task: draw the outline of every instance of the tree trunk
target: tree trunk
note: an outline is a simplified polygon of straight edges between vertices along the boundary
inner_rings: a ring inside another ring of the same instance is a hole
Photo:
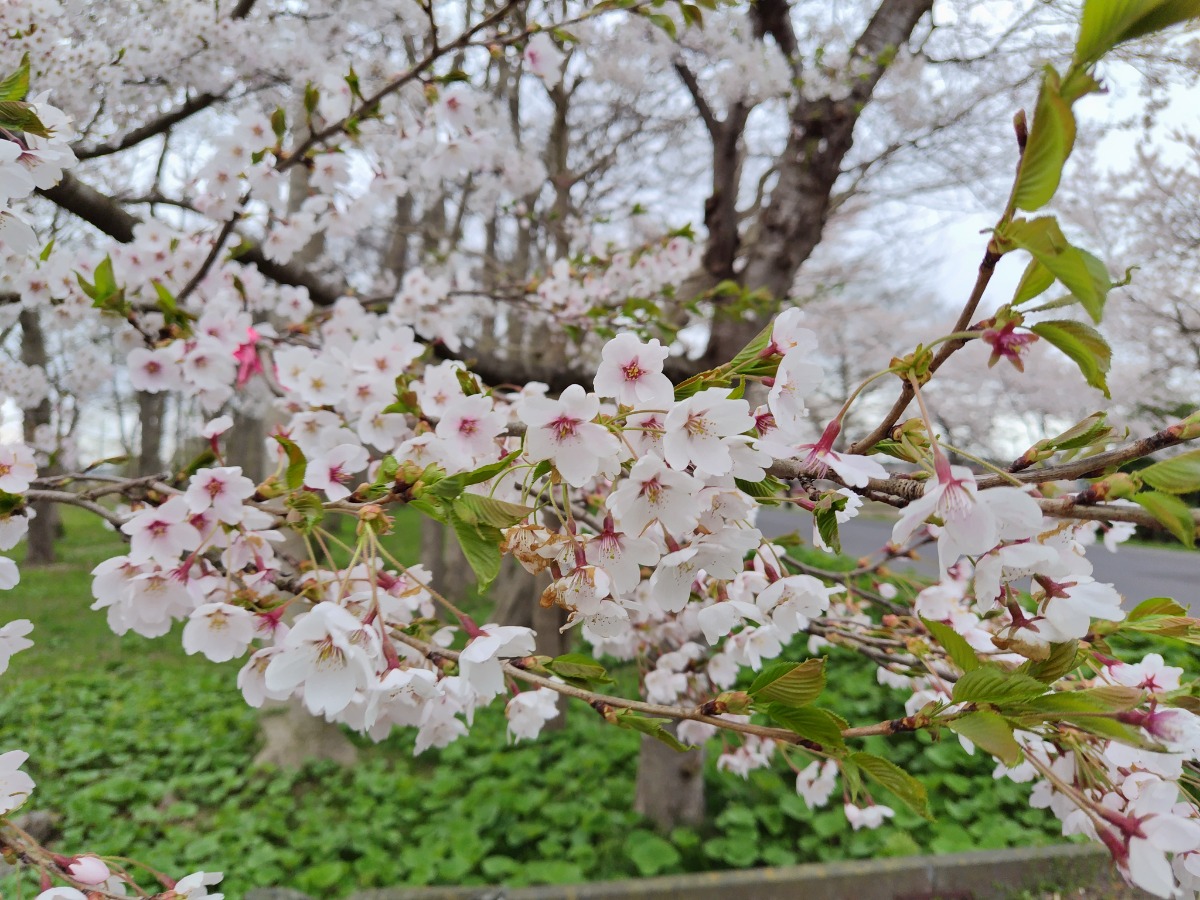
[[[650,819],[661,830],[666,831],[681,825],[697,825],[704,821],[706,812],[704,774],[705,753],[702,747],[680,753],[652,737],[643,736],[640,747],[636,787],[635,810]]]
[[[165,402],[165,394],[159,393],[137,392],[137,399],[140,429],[139,452],[135,475],[150,475],[162,472],[164,468],[163,449]]]
[[[27,537],[27,553],[24,564],[34,566],[53,564],[57,557],[55,544],[61,532],[61,519],[56,505],[45,502],[30,504],[36,516],[30,521]],[[20,312],[19,320],[22,329],[21,360],[25,365],[45,367],[48,361],[44,335],[36,310],[25,309]],[[35,407],[23,411],[23,433],[26,443],[34,444],[36,432],[40,426],[49,426],[52,422],[51,400],[47,397]],[[58,466],[52,465],[40,468],[40,475],[52,474]]]

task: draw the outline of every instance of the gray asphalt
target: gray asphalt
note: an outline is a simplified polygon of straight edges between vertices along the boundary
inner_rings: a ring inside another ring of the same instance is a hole
[[[1112,554],[1102,546],[1091,547],[1087,558],[1093,563],[1095,580],[1113,584],[1126,599],[1127,609],[1150,597],[1171,597],[1190,610],[1192,615],[1200,615],[1200,553],[1125,544]],[[863,557],[878,551],[891,538],[892,522],[877,518],[860,517],[842,525],[840,532],[844,553],[852,557]],[[811,537],[811,516],[773,509],[761,509],[758,526],[769,537],[797,531],[808,541]],[[929,576],[936,576],[936,549],[931,545],[922,550],[919,561],[897,560],[888,565],[895,570],[912,569]]]

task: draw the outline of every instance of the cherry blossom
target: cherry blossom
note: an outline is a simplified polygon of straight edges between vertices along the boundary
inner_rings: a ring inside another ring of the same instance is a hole
[[[650,523],[657,520],[669,533],[680,534],[691,530],[697,523],[700,512],[696,481],[691,476],[668,467],[660,458],[652,454],[641,457],[606,502],[625,532],[636,535],[642,534]]]
[[[305,705],[314,714],[336,714],[348,705],[356,690],[366,689],[374,674],[372,661],[365,651],[351,640],[351,634],[359,630],[361,624],[349,612],[334,603],[327,601],[319,604],[297,621],[284,639],[281,650],[272,657],[266,668],[264,682],[267,690],[273,692],[290,691],[302,686]]]
[[[33,642],[26,637],[33,629],[33,625],[29,620],[21,619],[9,622],[0,628],[0,674],[6,672],[12,655],[33,646]]]
[[[480,698],[489,699],[504,691],[504,679],[501,664],[501,657],[522,657],[533,653],[535,648],[534,634],[530,629],[517,626],[485,625],[460,654],[459,661],[463,678]]]
[[[245,509],[244,501],[253,496],[256,489],[254,484],[250,479],[243,476],[241,466],[199,469],[193,476],[184,497],[191,512],[198,513],[211,508],[222,523],[237,524],[243,519]]]
[[[568,484],[579,488],[601,471],[607,462],[616,456],[619,446],[616,438],[602,426],[593,422],[599,413],[599,399],[594,395],[587,395],[579,385],[571,385],[555,400],[535,397],[525,398],[518,402],[519,415],[527,426],[524,445],[525,453],[531,460],[550,460]]]
[[[506,707],[506,714],[508,721],[508,733],[511,740],[517,741],[537,738],[546,722],[558,716],[559,712],[557,707],[558,693],[544,687],[530,691],[523,691],[510,699]]]
[[[698,473],[716,476],[728,473],[732,467],[732,458],[729,446],[722,440],[752,429],[755,423],[745,400],[731,399],[728,390],[720,388],[709,388],[675,404],[664,420],[664,449],[666,461],[675,469],[682,470],[693,464]]]
[[[202,604],[194,610],[183,630],[182,638],[185,651],[190,655],[199,652],[213,662],[223,662],[242,656],[255,635],[256,627],[254,615],[243,608],[220,602]]]
[[[0,447],[0,491],[15,494],[23,493],[29,489],[30,483],[37,475],[33,451],[24,444],[2,443]]]
[[[203,538],[190,521],[192,512],[184,496],[175,495],[159,506],[145,510],[132,518],[121,527],[121,531],[130,537],[129,561],[136,564],[154,561],[166,565],[174,564],[183,553],[197,549]]]
[[[19,768],[28,760],[28,754],[18,749],[0,754],[0,815],[5,815],[20,807],[33,791],[35,785],[31,778]]]
[[[655,339],[643,344],[635,335],[626,333],[613,338],[604,345],[594,384],[597,396],[615,398],[620,405],[646,409],[666,409],[673,403],[673,385],[663,373],[663,364],[670,351]]]
[[[339,444],[326,452],[308,460],[306,464],[304,479],[305,486],[317,490],[324,491],[327,497],[332,501],[342,500],[351,495],[351,489],[345,485],[354,475],[367,467],[369,455],[364,448],[356,444]]]

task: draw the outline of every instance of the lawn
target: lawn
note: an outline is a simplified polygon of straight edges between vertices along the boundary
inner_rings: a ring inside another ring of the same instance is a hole
[[[360,887],[440,883],[551,883],[736,867],[1038,844],[1060,840],[1057,822],[1044,811],[1028,809],[1026,788],[993,779],[991,758],[966,756],[954,739],[935,744],[928,735],[870,739],[863,747],[906,766],[926,783],[937,822],[930,824],[898,807],[892,828],[850,832],[839,804],[814,813],[795,795],[793,775],[782,764],[743,779],[716,772],[710,757],[707,774],[710,822],[658,836],[632,809],[638,737],[607,726],[584,706],[572,707],[566,728],[533,743],[506,747],[500,711],[484,710],[469,737],[442,751],[412,757],[412,734],[400,732],[378,747],[364,745],[364,763],[350,771],[322,762],[291,773],[249,765],[259,745],[258,713],[245,705],[235,685],[237,663],[219,666],[182,654],[177,632],[156,641],[111,635],[102,612],[90,612],[89,569],[120,546],[116,536],[79,516],[67,515],[61,563],[47,569],[23,569],[23,582],[7,595],[3,621],[26,616],[35,623],[36,648],[17,655],[0,683],[0,750],[20,748],[32,754],[27,767],[38,786],[29,807],[62,815],[63,849],[132,856],[177,876],[199,868],[225,870],[227,896],[238,898],[254,886],[285,885],[333,899]],[[838,661],[839,680],[827,691],[831,707],[856,723],[900,715],[902,698],[876,686],[872,669],[848,656]],[[0,895],[10,896],[15,886],[0,881]]]

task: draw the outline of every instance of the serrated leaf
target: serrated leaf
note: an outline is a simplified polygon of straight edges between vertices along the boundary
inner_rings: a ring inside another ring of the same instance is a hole
[[[586,654],[578,653],[571,653],[557,657],[546,663],[545,667],[558,676],[568,679],[578,679],[606,683],[612,681],[604,667]]]
[[[766,669],[756,677],[748,691],[757,701],[779,703],[786,706],[801,707],[810,703],[820,695],[825,685],[825,658],[813,658],[802,663],[790,662],[777,663]]]
[[[780,480],[767,475],[761,482],[750,482],[743,479],[735,479],[735,483],[739,490],[758,500],[763,500],[779,496],[786,486]]]
[[[299,530],[303,533],[310,533],[323,520],[325,513],[324,507],[315,493],[303,492],[290,496],[287,500],[285,506],[301,514],[301,521]]]
[[[502,559],[500,548],[504,536],[496,527],[483,523],[472,523],[464,521],[453,508],[448,511],[446,519],[453,529],[465,556],[475,575],[479,591],[484,592],[499,574]]]
[[[689,748],[680,742],[666,727],[671,723],[671,719],[641,716],[631,710],[622,709],[614,712],[611,720],[620,727],[636,731],[656,739],[677,751],[686,752]]]
[[[29,54],[26,52],[23,56],[19,67],[0,82],[0,101],[23,101],[28,94],[30,82]]]
[[[965,673],[981,667],[981,663],[975,651],[964,638],[949,626],[941,622],[927,620],[922,618],[922,622],[938,643],[945,650],[954,664]]]
[[[847,758],[872,780],[888,790],[914,812],[926,820],[932,821],[933,817],[929,814],[926,789],[918,780],[886,759],[864,752],[855,752]]]
[[[1032,712],[1047,717],[1059,717],[1077,713],[1116,713],[1134,709],[1145,700],[1145,692],[1137,688],[1118,685],[1108,685],[1100,687],[1073,691],[1060,691],[1033,698],[1021,704],[1021,714]]]
[[[956,683],[953,690],[953,698],[955,702],[985,702],[999,705],[1022,702],[1046,693],[1047,688],[1045,684],[1033,678],[1014,672],[1007,672],[993,665],[986,664],[966,673]]]
[[[1017,287],[1010,305],[1014,307],[1035,298],[1043,293],[1053,285],[1055,281],[1054,274],[1035,258],[1030,260]]]
[[[1007,766],[1014,766],[1021,757],[1022,751],[1013,734],[1013,728],[1005,719],[991,711],[981,710],[947,722],[946,726],[956,733],[966,738],[981,749],[999,759]]]
[[[303,452],[294,441],[279,435],[273,435],[274,439],[284,450],[287,456],[288,464],[285,475],[285,483],[289,490],[298,490],[303,484],[307,462]]]
[[[841,752],[847,749],[841,731],[847,726],[844,720],[829,711],[811,706],[798,708],[772,702],[767,711],[769,716],[784,727],[832,752]]]
[[[454,513],[467,522],[472,523],[479,522],[499,528],[506,528],[521,522],[534,512],[532,508],[471,493],[464,493],[454,499],[452,506]]]
[[[1048,66],[1039,91],[1033,120],[1014,186],[1013,202],[1017,208],[1032,211],[1044,206],[1052,198],[1060,183],[1063,168],[1072,150],[1075,138],[1075,121],[1070,105],[1062,96],[1059,75]]]
[[[1171,494],[1156,492],[1141,492],[1134,495],[1132,499],[1146,510],[1174,536],[1191,549],[1195,546],[1196,523],[1191,510],[1185,502],[1178,497]]]
[[[1079,36],[1073,57],[1078,65],[1089,66],[1118,44],[1171,26],[1200,15],[1200,0],[1089,0],[1084,6]]]
[[[1107,293],[1111,286],[1107,273],[1097,269],[1095,257],[1071,245],[1062,232],[1057,220],[1049,215],[1032,219],[1016,219],[999,231],[998,236],[1003,243],[1011,243],[1028,252],[1051,272],[1079,301],[1094,321],[1100,322]]]
[[[1146,599],[1139,604],[1127,615],[1127,621],[1133,622],[1153,616],[1187,617],[1187,610],[1173,598],[1161,597]]]
[[[813,511],[818,533],[823,543],[835,553],[841,554],[842,549],[836,511],[828,508],[819,508]]]
[[[1173,494],[1184,494],[1200,490],[1200,450],[1193,450],[1178,456],[1155,463],[1137,472],[1138,476],[1147,484],[1158,490]]]
[[[1076,363],[1088,384],[1102,391],[1105,397],[1111,397],[1106,381],[1106,375],[1111,365],[1112,349],[1102,336],[1090,325],[1072,320],[1052,320],[1031,325],[1031,331],[1058,348]]]
[[[18,101],[0,101],[0,128],[44,138],[53,138],[52,132],[46,128],[29,104]]]
[[[1065,643],[1052,644],[1047,658],[1040,660],[1028,660],[1015,670],[1021,674],[1030,676],[1045,684],[1050,685],[1083,664],[1079,652],[1078,641],[1073,640]]]

